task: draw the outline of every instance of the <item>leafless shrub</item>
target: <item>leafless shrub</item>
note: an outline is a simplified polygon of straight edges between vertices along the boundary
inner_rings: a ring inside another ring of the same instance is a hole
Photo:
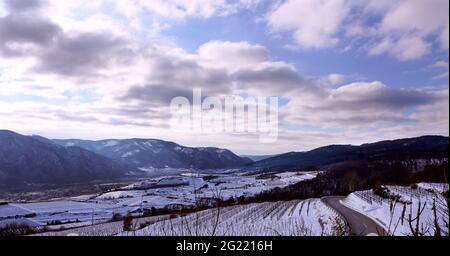
[[[5,236],[22,236],[32,234],[36,232],[36,230],[32,227],[26,224],[22,223],[10,223],[4,227],[0,228],[0,237]]]
[[[427,231],[423,225],[424,224],[421,225],[420,219],[425,209],[426,205],[426,203],[423,204],[423,207],[421,201],[418,202],[418,207],[417,212],[415,217],[411,216],[413,215],[412,210],[412,205],[410,208],[410,212],[408,216],[408,222],[411,232],[412,236],[424,236],[427,232]],[[415,226],[414,224],[415,221]]]
[[[131,231],[133,230],[132,226],[133,228],[133,217],[131,215],[127,215],[123,220],[123,231]]]
[[[213,228],[211,234],[211,236],[215,236],[217,229],[217,228],[219,224],[221,209],[222,194],[222,190],[217,188],[216,187],[213,191],[213,196],[217,203],[216,204],[216,216],[215,221],[213,224]]]

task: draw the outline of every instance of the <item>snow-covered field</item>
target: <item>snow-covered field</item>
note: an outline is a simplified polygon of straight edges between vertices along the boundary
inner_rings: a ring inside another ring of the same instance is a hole
[[[0,220],[3,219],[10,218],[15,217],[13,218],[25,216],[31,214],[32,214],[32,212],[28,210],[18,206],[10,205],[6,204],[4,205],[0,205]]]
[[[433,207],[436,206],[436,211],[437,223],[441,229],[442,235],[448,235],[449,230],[448,225],[449,218],[448,211],[448,203],[444,196],[440,193],[444,190],[448,191],[448,184],[423,183],[419,183],[416,188],[397,186],[385,186],[388,190],[388,194],[394,197],[388,199],[375,195],[372,190],[366,191],[359,191],[351,194],[344,200],[341,203],[348,207],[357,211],[369,217],[379,223],[386,231],[390,235],[402,236],[407,235],[411,235],[418,230],[421,235],[434,235],[436,227]],[[419,211],[420,213],[419,218],[417,218]],[[419,225],[417,230],[417,221]]]
[[[43,226],[52,231],[40,235],[69,235],[73,234],[93,236],[131,235],[144,236],[169,236],[192,235],[206,236],[215,235],[247,236],[254,235],[260,236],[283,235],[287,236],[324,235],[341,235],[346,232],[345,220],[338,214],[319,199],[313,199],[282,202],[271,202],[215,208],[185,215],[180,215],[139,218],[133,220],[132,232],[123,232],[123,221],[109,222],[113,215],[131,215],[138,217],[143,209],[192,206],[200,200],[220,197],[225,200],[242,196],[249,196],[278,187],[282,187],[316,177],[317,172],[300,173],[292,172],[285,172],[269,175],[246,175],[231,173],[200,174],[196,173],[183,173],[179,175],[158,177],[134,183],[117,190],[97,195],[81,196],[48,202],[32,203],[4,204],[0,205],[0,228],[15,222],[35,226]],[[389,235],[411,235],[415,232],[425,235],[434,235],[438,223],[442,235],[448,235],[448,204],[442,192],[448,191],[448,184],[419,183],[415,186],[406,187],[398,186],[385,186],[383,197],[377,195],[371,190],[353,192],[340,202],[344,205],[369,217],[381,225]]]
[[[449,184],[447,183],[417,183],[418,187],[422,188],[422,189],[435,191],[439,193],[441,193],[449,190]]]
[[[200,199],[217,198],[228,199],[232,197],[248,196],[277,187],[284,187],[302,180],[311,179],[317,176],[316,172],[301,173],[291,172],[285,172],[266,178],[261,178],[256,175],[228,174],[221,173],[210,174],[184,173],[180,175],[158,177],[138,182],[125,187],[117,191],[113,191],[99,195],[84,196],[48,202],[30,203],[24,203],[0,205],[0,223],[11,223],[12,220],[21,221],[21,219],[27,219],[40,226],[45,226],[49,224],[68,227],[87,225],[94,223],[103,223],[110,220],[115,213],[124,216],[129,214],[136,215],[139,209],[163,208],[173,206],[193,205]]]
[[[210,209],[182,217],[160,221],[145,228],[132,232],[123,232],[119,235],[127,236],[129,235],[146,236],[209,236],[213,235],[226,236],[304,236],[341,235],[346,231],[344,222],[339,215],[327,206],[319,199],[309,199],[304,201],[270,202],[256,204],[240,205],[223,208]]]
[[[69,230],[57,231],[53,231],[37,234],[36,236],[94,236],[113,236],[122,233],[123,229],[123,221],[114,221],[116,222],[100,223],[102,224],[90,225],[88,224],[82,227],[67,229]],[[166,215],[161,216],[149,217],[141,218],[137,218],[133,220],[133,227],[137,229],[142,225],[148,225],[152,223],[158,222],[170,218]],[[62,227],[51,227],[55,229]],[[64,227],[68,227],[67,225]]]

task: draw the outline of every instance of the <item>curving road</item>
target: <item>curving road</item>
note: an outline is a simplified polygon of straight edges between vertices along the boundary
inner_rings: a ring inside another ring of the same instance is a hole
[[[381,226],[371,219],[364,215],[345,206],[340,203],[340,201],[346,198],[342,196],[330,196],[328,197],[323,197],[321,200],[330,207],[334,209],[344,217],[350,229],[350,235],[358,236],[375,235],[373,234],[380,235],[384,235],[384,230]]]

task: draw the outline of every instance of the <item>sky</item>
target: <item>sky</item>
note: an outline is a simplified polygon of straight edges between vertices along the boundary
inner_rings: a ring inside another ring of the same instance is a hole
[[[449,135],[449,0],[443,0],[203,0],[87,0],[71,1],[49,0],[0,0],[0,129],[12,130],[24,134],[37,134],[51,138],[78,138],[87,139],[154,138],[168,140],[189,146],[211,146],[228,148],[239,154],[269,154],[307,150],[330,144],[360,144],[382,140],[429,135]],[[244,95],[254,97],[279,97],[279,134],[276,143],[260,143],[256,134],[250,133],[237,134],[224,132],[205,133],[191,130],[170,130],[170,102],[174,97],[191,95],[194,88],[200,88],[206,96]]]

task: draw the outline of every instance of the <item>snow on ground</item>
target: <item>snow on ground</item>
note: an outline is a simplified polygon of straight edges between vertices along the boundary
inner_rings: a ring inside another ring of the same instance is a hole
[[[119,144],[119,141],[115,140],[108,140],[110,141],[105,141],[103,144],[104,147],[111,147],[115,146]]]
[[[275,176],[280,178],[281,181],[288,184],[292,184],[305,180],[307,180],[315,178],[317,176],[317,172],[305,172],[301,173],[295,172],[284,172],[282,173],[276,174]]]
[[[137,194],[132,191],[113,191],[115,192],[111,192],[105,193],[95,198],[98,198],[96,199],[107,200],[119,199],[128,198],[132,198]]]
[[[337,231],[337,226],[345,223],[333,210],[328,207],[319,199],[311,199],[302,201],[275,202],[257,203],[253,204],[232,206],[224,208],[207,210],[185,216],[158,222],[147,227],[134,232],[124,232],[120,235],[155,236],[209,236],[213,235],[226,236],[304,236],[311,235],[315,236],[324,235],[336,235]]]
[[[30,212],[35,213],[34,217],[28,218],[42,225],[45,225],[50,222],[54,221],[67,222],[89,221],[94,218],[97,221],[110,219],[115,209],[106,205],[102,205],[89,202],[61,201],[55,201],[53,202],[32,203],[26,204],[10,204],[13,206],[20,207]]]
[[[426,190],[431,190],[435,191],[439,193],[442,193],[449,190],[449,184],[447,183],[418,183],[417,186]]]
[[[23,216],[30,214],[32,214],[32,211],[30,211],[21,207],[16,206],[12,205],[4,204],[6,205],[0,205],[0,210],[1,216],[0,214],[0,219],[13,218]]]
[[[396,235],[400,236],[407,235],[412,235],[413,233],[409,224],[409,217],[411,214],[411,221],[414,231],[417,223],[416,216],[417,216],[419,204],[423,210],[420,216],[419,221],[420,232],[426,235],[434,235],[435,226],[434,225],[433,202],[436,201],[438,224],[443,232],[448,235],[448,227],[445,227],[445,222],[448,222],[448,210],[447,201],[442,194],[425,190],[419,184],[418,188],[405,187],[399,186],[385,186],[389,191],[389,195],[398,197],[397,201],[393,198],[387,199],[381,197],[374,194],[372,190],[366,191],[360,191],[350,194],[345,200],[341,201],[344,205],[357,211],[371,218],[383,226],[386,231],[391,235]],[[436,188],[440,186],[432,186]]]
[[[36,222],[26,218],[23,218],[19,219],[10,219],[0,220],[0,229],[3,228],[7,227],[10,225],[25,225],[31,227],[36,227],[40,225],[40,224]]]
[[[35,236],[113,236],[119,234],[123,231],[123,221],[117,221],[115,222],[110,222],[106,223],[98,224],[92,226],[87,223],[84,227],[80,227],[67,230],[59,231],[53,231],[37,234]],[[133,220],[133,225],[136,229],[142,225],[148,225],[152,223],[164,220],[170,217],[166,215],[162,215],[164,216],[159,216],[142,218],[138,218]],[[59,225],[52,228],[65,228],[70,227],[70,225]]]
[[[50,223],[54,226],[62,225],[67,226],[77,226],[86,223],[99,223],[109,221],[113,215],[117,213],[124,216],[139,209],[163,208],[173,205],[192,205],[196,204],[196,199],[215,198],[219,196],[223,199],[236,198],[242,196],[250,196],[277,187],[283,187],[302,180],[314,178],[317,173],[299,173],[291,172],[281,173],[274,177],[265,179],[261,179],[256,176],[247,176],[230,173],[207,174],[189,173],[183,170],[183,174],[179,175],[162,176],[138,182],[125,187],[120,190],[108,192],[100,195],[89,195],[48,202],[12,204],[0,206],[0,220],[21,217],[31,214],[35,216],[26,216],[29,220],[44,226]],[[216,177],[209,180],[204,177],[212,176]]]

